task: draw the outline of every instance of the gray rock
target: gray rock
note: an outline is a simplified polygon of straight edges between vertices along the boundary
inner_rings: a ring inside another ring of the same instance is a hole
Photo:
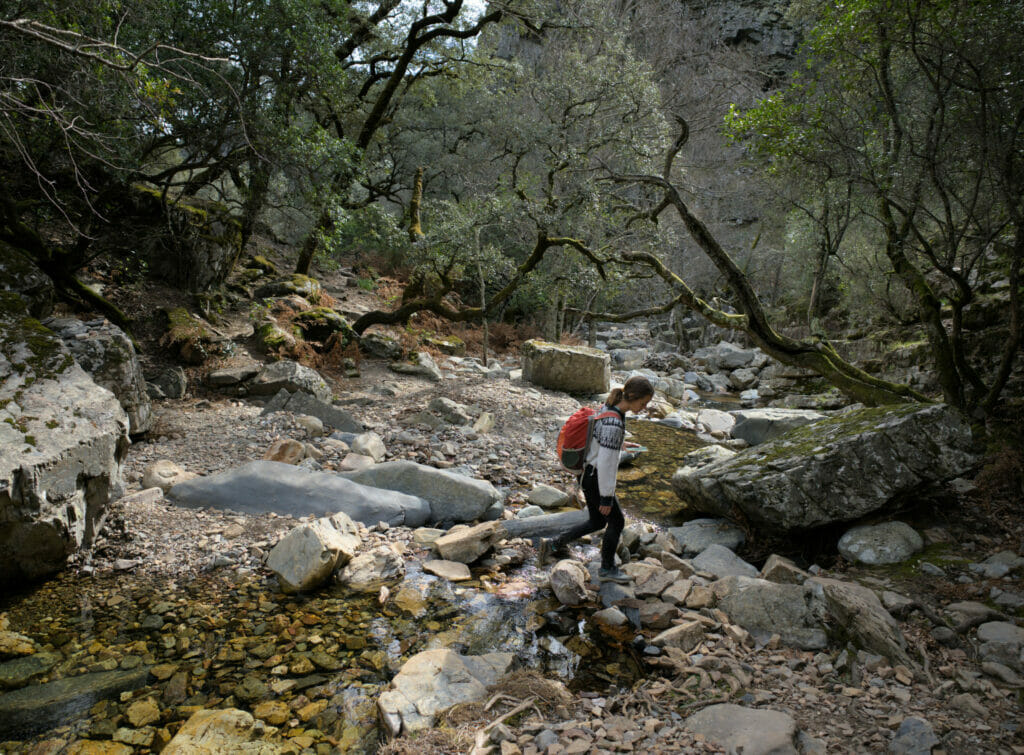
[[[568,346],[533,339],[524,343],[522,347],[523,380],[549,389],[581,394],[604,393],[609,390],[611,378],[610,357],[604,352],[586,347]]]
[[[113,392],[129,417],[129,431],[132,436],[147,433],[153,425],[152,407],[138,357],[130,339],[121,329],[104,319],[84,322],[75,318],[52,318],[43,323],[59,336],[80,366],[88,373],[97,384]]]
[[[684,723],[686,729],[731,752],[741,752],[745,755],[796,755],[797,751],[794,742],[796,735],[796,723],[792,717],[783,712],[765,709],[752,709],[729,703],[707,707],[687,718]]]
[[[902,722],[894,738],[890,743],[888,750],[892,755],[930,755],[933,748],[942,744],[931,726],[926,720],[915,717],[907,717]]]
[[[752,524],[771,531],[787,531],[854,519],[885,507],[890,500],[925,484],[963,473],[975,463],[970,427],[957,412],[942,405],[909,405],[856,411],[798,428],[779,438],[744,451],[731,459],[697,470],[681,470],[673,476],[672,484],[678,495],[694,509],[721,517],[740,511]]]
[[[5,740],[30,737],[34,734],[65,724],[78,714],[86,710],[100,700],[116,698],[123,692],[137,689],[145,684],[149,675],[149,667],[141,667],[137,669],[90,673],[64,678],[39,685],[33,685],[0,695],[0,739]]]
[[[430,516],[430,504],[424,499],[398,492],[360,484],[335,474],[309,471],[287,464],[269,461],[257,461],[216,475],[186,481],[171,488],[168,497],[177,504],[190,507],[209,507],[248,513],[273,512],[297,517],[308,516],[329,516],[341,510],[356,521],[372,526],[383,520],[391,525],[418,526],[426,523]]]
[[[388,365],[390,370],[401,374],[405,374],[423,377],[435,382],[440,382],[444,377],[428,352],[422,351],[415,353],[412,357],[410,362],[394,362]]]
[[[798,567],[791,560],[773,553],[766,561],[761,571],[761,578],[774,582],[785,584],[801,584],[812,575]]]
[[[353,559],[361,542],[356,525],[346,514],[339,512],[330,517],[326,517],[298,526],[286,534],[269,553],[266,564],[278,577],[279,582],[286,592],[298,592],[312,589],[327,581],[336,568],[344,565]]]
[[[571,503],[571,496],[560,489],[544,484],[538,484],[528,493],[527,502],[543,509],[553,509],[565,507]]]
[[[809,410],[772,408],[734,410],[730,413],[735,417],[735,424],[732,430],[732,437],[746,440],[750,445],[754,446],[779,437],[793,429],[823,419],[828,415]]]
[[[463,425],[471,424],[473,420],[472,416],[468,412],[465,406],[445,397],[436,397],[429,402],[427,409],[440,415],[448,424]]]
[[[821,591],[828,613],[847,636],[856,642],[858,646],[886,657],[894,664],[898,663],[912,669],[915,665],[906,653],[906,642],[897,622],[885,609],[873,591],[859,584],[818,577],[814,577],[805,583]]]
[[[186,394],[188,385],[187,377],[184,371],[181,367],[172,367],[162,371],[153,379],[150,382],[159,389],[161,394],[166,398],[175,399],[183,398]]]
[[[267,414],[276,411],[284,411],[316,417],[326,426],[331,427],[336,431],[359,434],[365,431],[362,423],[346,410],[328,403],[308,393],[301,391],[289,393],[283,388],[271,400],[266,406],[261,414]]]
[[[112,497],[121,495],[121,465],[128,449],[128,417],[112,392],[98,386],[75,361],[58,336],[27,315],[24,302],[14,293],[0,293],[0,582],[35,579],[61,569],[70,553],[91,543],[95,526]]]
[[[438,716],[458,704],[484,701],[489,693],[487,689],[509,670],[514,658],[513,653],[494,653],[478,656],[465,656],[448,649],[435,649],[421,652],[409,659],[391,682],[391,688],[379,696],[378,705],[385,727],[393,734],[405,733],[412,734],[432,728]]]
[[[321,376],[314,370],[291,360],[282,360],[267,365],[253,378],[246,384],[253,395],[272,395],[283,389],[293,393],[298,392],[307,393],[323,401],[330,401],[331,390]],[[300,413],[313,414],[307,410]]]
[[[838,551],[845,558],[852,562],[858,562],[870,565],[890,564],[902,562],[923,548],[923,539],[916,531],[904,522],[894,521],[879,524],[854,527],[846,532],[839,540]]]
[[[435,549],[444,559],[468,564],[473,562],[494,547],[497,530],[496,522],[491,521],[471,527],[463,525],[458,525],[436,540],[434,544]]]
[[[381,545],[351,559],[337,574],[337,581],[351,589],[360,592],[375,592],[384,584],[401,579],[405,574],[405,566],[401,555],[388,545]]]
[[[709,433],[718,433],[726,435],[730,434],[735,423],[734,417],[729,413],[714,409],[703,409],[698,412],[697,419],[698,423],[704,425]]]
[[[457,582],[471,579],[472,575],[470,570],[466,564],[457,561],[439,560],[431,560],[423,562],[423,570],[447,580]]]
[[[517,519],[524,519],[544,515],[544,509],[535,505],[527,505],[518,511],[515,515]]]
[[[367,432],[359,435],[353,439],[350,444],[352,452],[358,454],[371,457],[376,462],[382,461],[385,457],[387,452],[382,439],[378,434],[371,432]]]
[[[563,605],[572,606],[579,606],[587,600],[587,590],[586,586],[589,575],[583,565],[574,560],[566,559],[555,564],[551,571],[550,576],[551,587],[556,597]]]
[[[685,556],[693,556],[701,553],[711,545],[716,544],[733,551],[745,541],[745,535],[742,529],[725,519],[700,518],[687,522],[680,527],[669,528],[668,532],[675,542],[678,548],[678,552]]]
[[[400,360],[404,355],[404,350],[399,341],[391,336],[374,332],[376,333],[366,333],[360,339],[360,347],[363,351],[372,356],[383,359],[392,360]]]
[[[401,492],[424,499],[430,503],[432,522],[463,522],[477,520],[493,505],[502,500],[501,493],[489,482],[409,461],[393,461],[379,464],[367,469],[347,475],[348,479],[366,485]]]
[[[698,571],[710,573],[718,577],[736,576],[759,577],[758,569],[742,559],[726,547],[716,544],[712,544],[702,551],[696,558],[692,559],[693,566]]]
[[[658,648],[671,647],[676,647],[688,653],[696,647],[704,638],[704,628],[700,621],[685,621],[661,632],[651,640],[651,644]]]
[[[756,372],[748,368],[741,368],[735,370],[729,374],[729,383],[732,388],[737,391],[744,391],[757,385],[758,380]]]
[[[778,634],[784,644],[806,650],[819,650],[827,647],[828,641],[823,622],[824,606],[810,586],[783,584],[745,577],[727,577],[712,584],[712,588],[718,599],[717,605],[732,621],[756,636],[766,639],[773,634]]]
[[[258,374],[263,365],[253,364],[239,367],[233,367],[212,371],[207,376],[207,383],[212,386],[219,387],[236,385],[252,378]]]

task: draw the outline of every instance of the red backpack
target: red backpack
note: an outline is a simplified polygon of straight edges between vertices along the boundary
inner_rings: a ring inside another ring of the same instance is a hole
[[[590,439],[592,435],[594,422],[599,419],[619,416],[617,412],[611,410],[598,414],[594,408],[584,406],[571,415],[560,430],[557,443],[557,454],[562,465],[567,469],[573,471],[581,471],[584,466]]]

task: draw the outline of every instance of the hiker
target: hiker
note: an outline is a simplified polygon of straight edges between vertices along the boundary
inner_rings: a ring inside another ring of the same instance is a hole
[[[624,516],[615,494],[618,464],[625,437],[625,416],[627,411],[641,412],[653,397],[654,390],[648,379],[642,376],[634,376],[627,380],[623,387],[613,389],[597,414],[587,446],[581,481],[581,485],[587,504],[589,519],[554,538],[541,540],[538,551],[538,563],[544,565],[553,551],[563,548],[571,541],[606,527],[601,546],[600,581],[629,582],[631,578],[615,566],[615,556],[620,536],[624,526]]]

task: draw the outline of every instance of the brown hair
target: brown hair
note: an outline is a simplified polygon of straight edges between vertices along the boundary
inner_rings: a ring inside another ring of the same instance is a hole
[[[606,398],[605,404],[608,406],[614,406],[624,399],[628,401],[632,401],[637,399],[654,395],[654,389],[648,378],[641,375],[634,375],[627,380],[624,386],[613,388]]]

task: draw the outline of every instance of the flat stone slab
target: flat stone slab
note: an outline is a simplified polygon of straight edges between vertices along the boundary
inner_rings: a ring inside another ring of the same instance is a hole
[[[147,666],[136,669],[93,673],[65,678],[39,685],[32,685],[0,695],[0,740],[24,738],[69,722],[76,715],[85,711],[100,700],[114,697],[125,691],[137,689],[145,684],[149,675]]]
[[[391,689],[381,694],[377,701],[382,720],[388,730],[395,734],[400,732],[413,733],[431,728],[438,716],[457,704],[485,700],[488,694],[487,689],[508,671],[515,657],[513,653],[493,653],[477,656],[465,656],[448,649],[435,649],[421,652],[409,659],[391,682]]]
[[[460,562],[444,560],[431,560],[423,563],[423,569],[427,572],[451,581],[463,581],[471,579],[472,575],[468,566]]]
[[[398,492],[366,486],[334,474],[310,471],[284,463],[268,461],[255,461],[240,467],[212,476],[198,478],[175,485],[168,494],[168,498],[179,505],[188,507],[226,509],[250,514],[271,512],[295,517],[326,516],[342,511],[354,520],[370,526],[382,521],[391,525],[416,527],[426,523],[430,516],[430,504],[424,499]]]
[[[720,704],[707,707],[686,719],[684,725],[687,730],[704,736],[707,740],[724,748],[729,752],[741,752],[745,755],[795,755],[798,751],[794,744],[796,733],[796,723],[792,717],[783,712],[764,709],[752,709],[733,704]]]

